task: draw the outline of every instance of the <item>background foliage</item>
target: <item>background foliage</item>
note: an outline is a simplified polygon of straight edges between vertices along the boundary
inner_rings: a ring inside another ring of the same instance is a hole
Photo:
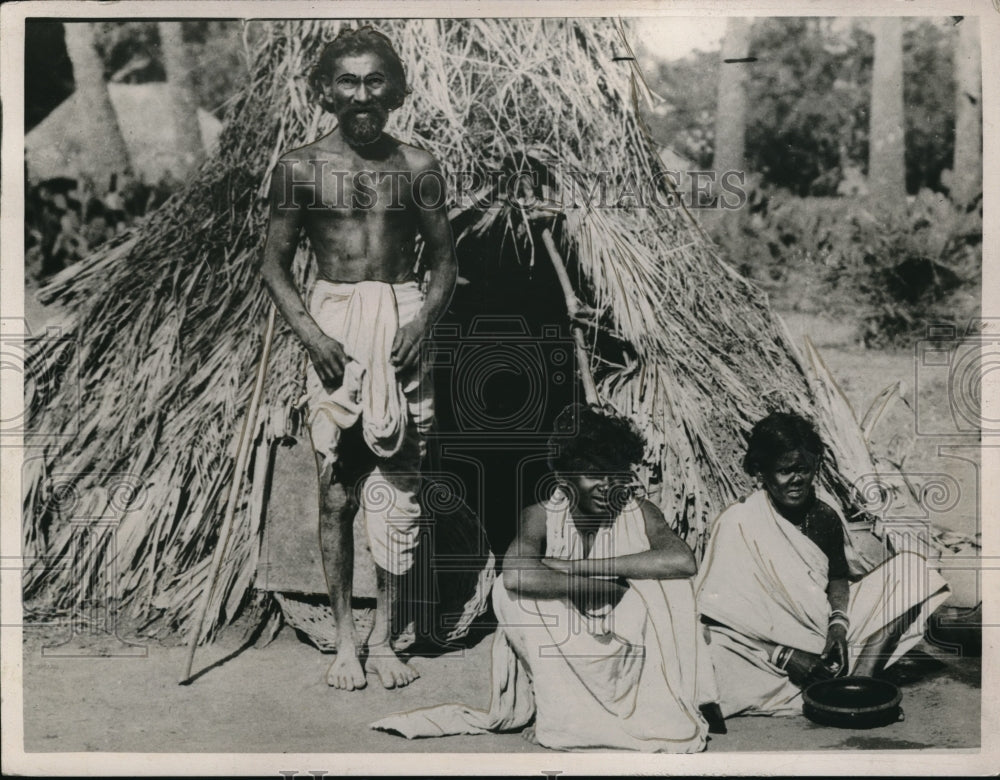
[[[227,103],[247,76],[248,68],[242,40],[243,23],[233,20],[185,20],[182,24],[184,39],[193,62],[192,78],[199,107],[223,118]],[[72,67],[66,53],[62,22],[30,19],[25,30],[25,129],[30,130],[74,91]],[[135,83],[147,83],[167,80],[155,21],[120,22],[100,22],[97,31],[97,49],[103,63],[106,79]]]
[[[747,119],[746,158],[748,169],[759,174],[764,185],[784,188],[799,196],[835,195],[850,166],[867,173],[869,111],[873,39],[863,20],[789,17],[755,19],[749,54],[756,58],[746,82],[749,111]],[[907,188],[913,194],[923,187],[945,191],[942,173],[950,167],[954,149],[955,91],[952,56],[956,33],[948,20],[907,19],[904,29],[904,70],[911,77],[904,80]],[[651,87],[665,98],[666,108],[660,112],[647,112],[646,120],[655,139],[704,167],[712,165],[716,96],[720,61],[719,52],[695,52],[679,61],[660,62],[650,78]]]

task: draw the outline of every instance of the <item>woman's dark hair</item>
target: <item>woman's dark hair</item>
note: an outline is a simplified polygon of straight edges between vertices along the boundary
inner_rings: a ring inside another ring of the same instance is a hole
[[[325,99],[322,86],[331,76],[335,62],[341,57],[369,53],[373,53],[381,58],[387,69],[386,75],[392,87],[386,107],[389,111],[401,107],[408,92],[403,64],[388,37],[370,26],[365,26],[358,29],[343,30],[331,43],[327,44],[308,76],[308,83],[314,99],[318,101],[327,112],[333,109]]]
[[[753,476],[773,466],[777,459],[788,452],[802,450],[815,456],[818,460],[822,458],[825,447],[814,425],[807,419],[795,413],[783,412],[773,412],[755,424],[750,435],[746,454],[743,461],[743,467],[747,474]]]
[[[626,417],[595,407],[575,404],[563,409],[556,418],[553,433],[549,440],[550,454],[547,461],[550,470],[566,473],[596,470],[627,472],[642,460],[645,446],[644,438],[635,424]]]

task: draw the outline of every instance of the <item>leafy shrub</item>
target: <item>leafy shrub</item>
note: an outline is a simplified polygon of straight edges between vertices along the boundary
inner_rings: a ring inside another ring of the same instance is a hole
[[[859,198],[797,198],[786,193],[756,194],[741,214],[730,214],[735,224],[715,226],[715,237],[736,261],[742,272],[778,293],[777,298],[796,296],[795,306],[814,306],[836,316],[855,315],[859,324],[858,337],[868,346],[902,346],[924,335],[929,324],[963,325],[979,313],[982,231],[981,204],[968,211],[958,208],[940,194],[923,189],[896,214],[877,215],[869,202]]]

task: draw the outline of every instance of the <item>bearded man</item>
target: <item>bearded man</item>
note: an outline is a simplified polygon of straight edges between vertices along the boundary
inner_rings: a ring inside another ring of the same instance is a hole
[[[420,365],[420,345],[448,304],[456,282],[457,268],[440,167],[431,155],[383,132],[390,112],[402,105],[407,93],[403,64],[387,38],[370,27],[344,32],[326,47],[310,75],[310,85],[324,109],[337,115],[338,127],[315,142],[283,154],[271,177],[269,229],[259,268],[262,278],[279,311],[304,345],[310,361],[307,378],[310,428],[320,480],[320,543],[337,633],[337,656],[327,674],[328,685],[348,691],[365,687],[365,669],[376,672],[385,688],[406,686],[420,675],[392,652],[390,623],[396,579],[412,568],[421,512],[417,499],[420,466],[434,413],[430,382]],[[353,520],[361,512],[376,566],[377,598],[374,626],[365,646],[359,647],[352,616]],[[306,304],[295,284],[291,270],[295,251],[304,230],[317,260],[317,280]],[[343,433],[359,428],[375,462],[371,471],[341,457]],[[423,240],[422,264],[431,274],[423,290],[416,276],[418,236]]]

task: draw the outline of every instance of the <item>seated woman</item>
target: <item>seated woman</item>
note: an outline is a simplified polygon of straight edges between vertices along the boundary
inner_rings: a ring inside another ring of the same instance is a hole
[[[698,627],[691,578],[697,569],[690,549],[667,525],[662,513],[652,503],[634,495],[632,467],[640,461],[645,443],[629,420],[592,409],[579,407],[564,411],[557,423],[577,433],[551,439],[554,482],[549,499],[523,509],[518,534],[508,549],[492,595],[498,626],[493,645],[491,707],[486,713],[454,704],[393,716],[373,725],[408,737],[521,730],[535,720],[524,736],[546,747],[564,749],[616,748],[644,751],[693,752],[705,749],[707,728],[698,706],[715,700],[710,660]]]
[[[698,608],[707,627],[723,717],[741,714],[791,714],[801,711],[800,690],[814,681],[844,674],[871,676],[898,659],[922,637],[927,618],[948,596],[947,584],[922,556],[908,551],[890,558],[855,583],[849,583],[843,524],[834,510],[815,495],[814,480],[824,455],[824,445],[812,424],[796,414],[774,412],[754,425],[743,466],[762,488],[723,512],[714,523],[696,589]]]

